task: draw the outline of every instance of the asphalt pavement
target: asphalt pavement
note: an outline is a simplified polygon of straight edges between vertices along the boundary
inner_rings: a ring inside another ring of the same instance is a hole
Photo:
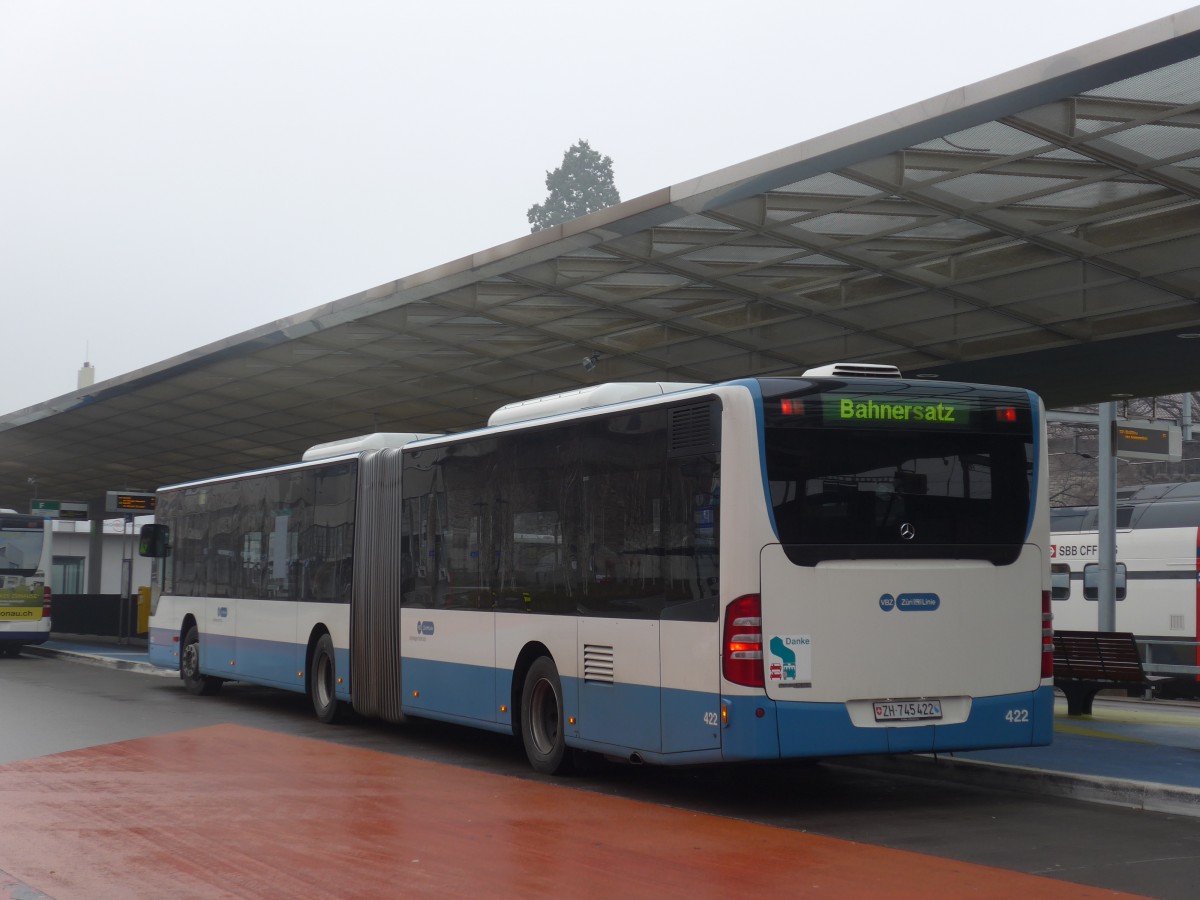
[[[931,778],[940,778],[999,789],[1014,790],[1169,813],[1200,817],[1200,703],[1135,699],[1102,694],[1096,699],[1091,716],[1068,717],[1064,697],[1056,700],[1054,741],[1051,746],[932,755],[865,757],[829,761]],[[177,673],[149,664],[145,640],[135,637],[119,639],[57,634],[41,646],[24,648],[30,654],[64,658],[85,664],[131,670],[162,677],[177,677]]]

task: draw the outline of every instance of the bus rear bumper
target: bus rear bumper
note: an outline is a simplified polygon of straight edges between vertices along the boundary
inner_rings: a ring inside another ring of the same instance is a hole
[[[6,630],[0,632],[0,644],[38,645],[44,643],[50,638],[49,630],[27,631]]]
[[[914,724],[862,727],[854,726],[844,704],[835,703],[778,703],[765,697],[727,697],[722,700],[728,711],[728,727],[722,730],[723,757],[727,760],[828,757],[867,754],[924,753],[1048,745],[1053,736],[1053,688],[1047,685],[1034,691],[973,699],[967,720],[956,724]]]

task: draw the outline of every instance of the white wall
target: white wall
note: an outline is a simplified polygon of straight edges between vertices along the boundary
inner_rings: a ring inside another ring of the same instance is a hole
[[[132,590],[135,594],[139,586],[149,586],[152,560],[138,556],[136,531],[140,526],[140,520],[134,527],[135,535],[131,538],[122,534],[123,520],[104,521],[103,549],[100,593],[119,594],[121,589],[122,560],[126,554],[132,554],[133,564]],[[86,560],[83,584],[88,584],[88,576],[93,562],[90,558],[91,522],[56,521],[54,525],[52,552],[53,557],[82,557]]]

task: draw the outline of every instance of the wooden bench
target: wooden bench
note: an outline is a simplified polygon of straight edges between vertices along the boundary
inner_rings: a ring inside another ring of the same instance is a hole
[[[1165,678],[1147,675],[1143,669],[1133,633],[1124,632],[1055,631],[1054,636],[1054,683],[1066,696],[1069,716],[1091,715],[1094,696],[1105,688],[1148,689]]]

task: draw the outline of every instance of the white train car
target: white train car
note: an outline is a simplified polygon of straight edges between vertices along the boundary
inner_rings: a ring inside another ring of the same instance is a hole
[[[1200,482],[1149,486],[1118,502],[1116,520],[1117,528],[1115,630],[1133,632],[1143,642],[1143,659],[1152,664],[1200,666]],[[1053,625],[1059,630],[1096,630],[1098,626],[1098,515],[1096,507],[1070,507],[1051,510],[1051,561]]]

